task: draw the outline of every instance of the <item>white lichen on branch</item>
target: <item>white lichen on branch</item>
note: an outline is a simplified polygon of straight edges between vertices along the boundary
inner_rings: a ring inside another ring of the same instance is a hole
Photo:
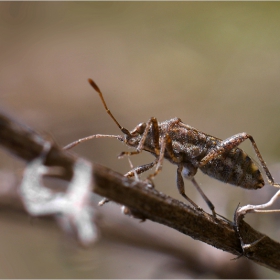
[[[92,168],[90,163],[82,159],[78,159],[73,166],[73,176],[67,188],[66,192],[55,192],[43,185],[42,177],[48,175],[52,169],[44,165],[45,158],[51,147],[50,143],[46,142],[44,146],[43,151],[38,157],[29,162],[25,169],[23,178],[19,188],[20,196],[27,211],[32,216],[54,215],[60,226],[66,233],[71,234],[78,237],[79,242],[83,245],[88,245],[97,239],[97,229],[93,221],[94,217],[94,211],[91,202],[92,190],[91,192]]]

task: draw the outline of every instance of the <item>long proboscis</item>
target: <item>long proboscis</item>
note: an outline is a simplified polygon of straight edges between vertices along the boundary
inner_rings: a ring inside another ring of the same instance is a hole
[[[99,134],[95,134],[97,135],[93,135],[82,138],[75,141],[69,144],[64,147],[63,146],[63,150],[68,150],[83,142],[96,138],[117,138],[118,140],[123,142],[124,140],[122,136],[120,135],[111,135]]]
[[[108,108],[102,93],[98,86],[97,85],[93,80],[89,78],[88,81],[90,84],[99,95],[104,107],[106,111],[114,121],[123,133],[127,135],[130,135],[130,133],[127,129],[120,125],[118,121],[115,118],[111,112]]]

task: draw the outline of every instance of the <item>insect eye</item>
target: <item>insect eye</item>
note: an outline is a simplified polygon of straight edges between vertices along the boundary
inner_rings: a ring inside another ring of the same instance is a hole
[[[132,138],[128,140],[128,144],[133,146],[136,142],[136,139],[134,138]]]

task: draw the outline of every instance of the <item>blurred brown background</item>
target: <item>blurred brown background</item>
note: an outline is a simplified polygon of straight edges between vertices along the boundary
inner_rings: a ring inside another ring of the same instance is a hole
[[[62,146],[81,137],[96,133],[119,134],[119,130],[106,113],[99,99],[87,82],[87,78],[93,78],[104,93],[109,107],[119,122],[129,130],[154,115],[160,121],[176,117],[202,131],[223,139],[242,131],[253,135],[263,156],[274,176],[279,181],[280,135],[279,131],[280,105],[280,2],[67,2],[0,2],[0,108],[15,118],[54,139]],[[0,278],[221,278],[278,278],[279,274],[242,259],[232,261],[233,255],[227,254],[166,227],[150,222],[141,223],[121,214],[119,205],[112,203],[98,209],[102,237],[98,243],[86,250],[80,249],[62,234],[52,219],[36,219],[31,221],[26,214],[16,210],[4,200],[0,209]],[[197,179],[216,207],[217,212],[231,219],[237,205],[265,203],[276,190],[269,186],[257,191],[249,191],[221,183],[198,172]],[[73,152],[124,174],[130,169],[127,159],[119,160],[115,156],[128,148],[113,139],[97,139],[76,147]],[[6,197],[10,187],[19,184],[24,165],[0,149],[1,160],[0,165],[0,197]],[[246,217],[247,222],[279,241],[279,214],[253,214]],[[165,161],[162,173],[155,180],[157,189],[183,201],[176,188],[175,175],[176,167]],[[190,183],[185,182],[188,195],[209,213],[208,208]],[[132,158],[134,166],[152,161],[152,156],[145,154]],[[241,145],[256,160],[249,142]]]

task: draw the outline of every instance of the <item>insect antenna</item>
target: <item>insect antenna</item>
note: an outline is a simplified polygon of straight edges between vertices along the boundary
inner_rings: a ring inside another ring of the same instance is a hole
[[[124,137],[120,135],[108,135],[100,134],[96,134],[94,135],[88,136],[77,140],[63,147],[64,150],[68,150],[78,145],[79,144],[95,138],[117,138],[118,140],[123,142],[124,141]],[[106,111],[114,121],[120,129],[125,135],[131,136],[130,132],[125,128],[120,125],[108,108],[104,99],[103,95],[101,91],[94,81],[92,79],[88,79],[88,81],[90,84],[99,95],[103,104],[103,105],[106,110]]]
[[[105,100],[101,91],[94,81],[92,79],[88,79],[88,81],[90,84],[99,95],[104,107],[106,111],[117,125],[123,133],[127,135],[131,135],[129,131],[125,128],[120,125],[111,112],[108,108],[106,104]]]

